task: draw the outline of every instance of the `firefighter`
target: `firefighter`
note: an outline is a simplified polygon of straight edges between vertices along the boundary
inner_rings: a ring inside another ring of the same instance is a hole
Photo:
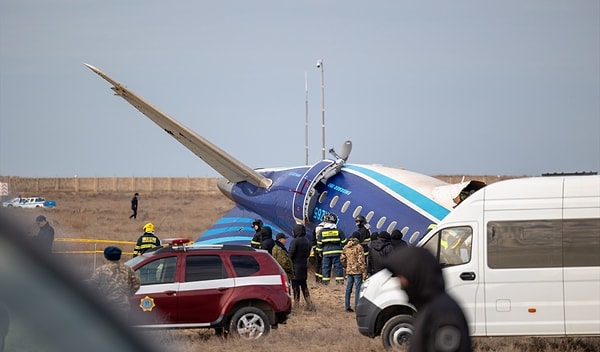
[[[153,223],[146,223],[143,228],[144,233],[139,237],[136,243],[133,253],[133,257],[135,257],[142,254],[148,250],[157,247],[161,245],[161,241],[155,234],[155,228]]]
[[[335,278],[337,284],[344,284],[344,274],[342,265],[340,259],[344,245],[346,244],[346,239],[344,234],[341,230],[337,228],[337,216],[331,212],[323,216],[324,226],[317,234],[317,250],[321,252],[323,257],[322,268],[323,284],[328,284],[331,279],[331,270],[333,266]]]

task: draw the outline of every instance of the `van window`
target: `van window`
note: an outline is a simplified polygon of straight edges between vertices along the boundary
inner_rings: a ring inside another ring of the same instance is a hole
[[[495,269],[508,268],[525,268],[595,266],[600,266],[600,232],[600,219],[568,219],[564,220],[497,221],[488,223],[487,227],[488,235],[488,266]]]
[[[594,219],[573,219],[565,220],[563,224],[564,233],[563,240],[564,262],[564,267],[591,266],[600,266],[600,218]]]
[[[470,262],[472,254],[472,231],[471,227],[465,226],[460,227],[446,228],[439,231],[424,244],[424,247],[428,249],[438,258],[441,265],[445,267],[464,264]]]
[[[487,240],[488,266],[493,269],[510,268],[527,268],[558,267],[562,266],[562,220],[530,220],[528,221],[492,221],[487,224]]]

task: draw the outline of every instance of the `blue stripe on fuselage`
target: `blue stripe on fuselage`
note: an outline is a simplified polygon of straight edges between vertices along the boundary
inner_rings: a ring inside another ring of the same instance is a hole
[[[437,219],[440,220],[449,214],[449,210],[420,193],[400,182],[382,174],[367,168],[354,165],[350,165],[346,164],[344,168],[355,170],[360,172],[382,184],[391,190],[412,203]]]

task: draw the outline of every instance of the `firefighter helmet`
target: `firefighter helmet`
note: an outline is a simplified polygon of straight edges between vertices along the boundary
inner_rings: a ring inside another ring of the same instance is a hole
[[[143,231],[147,233],[153,233],[155,231],[155,227],[154,227],[153,223],[146,223],[143,228]]]
[[[328,213],[323,216],[323,221],[326,222],[334,224],[336,224],[338,220],[337,216],[333,213]]]

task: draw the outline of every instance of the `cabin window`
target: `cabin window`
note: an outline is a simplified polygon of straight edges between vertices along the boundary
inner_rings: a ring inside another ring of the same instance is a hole
[[[362,210],[362,206],[357,206],[354,211],[352,215],[354,219],[358,214],[359,216]]]
[[[345,213],[349,207],[350,205],[350,201],[346,201],[346,203],[345,201],[341,208],[341,213]]]
[[[411,244],[415,244],[419,239],[420,232],[419,231],[415,231],[409,238],[408,243]]]
[[[337,203],[338,199],[339,201],[339,196],[337,195],[335,196],[334,196],[330,203],[330,208],[334,208]]]
[[[324,202],[327,195],[327,191],[323,191],[320,196],[318,200],[321,204]]]
[[[396,227],[397,225],[397,221],[393,221],[388,225],[387,230],[387,232],[391,233]]]
[[[371,211],[370,212],[369,211],[365,217],[368,223],[369,222],[370,222],[374,215],[374,213],[375,212]]]
[[[376,226],[378,229],[382,227],[386,223],[384,222],[388,219],[384,216],[380,218],[376,225]]]

